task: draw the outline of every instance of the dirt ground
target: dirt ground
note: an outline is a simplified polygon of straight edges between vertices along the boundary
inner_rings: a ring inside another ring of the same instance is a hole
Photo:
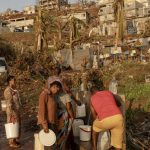
[[[23,116],[22,122],[21,126],[22,126],[21,132],[21,136],[20,140],[21,144],[21,148],[18,149],[21,150],[26,150],[24,149],[33,150],[34,148],[34,133],[38,131],[35,130],[37,130],[36,123],[36,119],[33,119],[33,117],[28,117]],[[0,139],[0,149],[3,150],[11,150],[11,148],[9,148],[8,143],[6,137],[4,125],[6,122],[6,116],[4,112],[0,112],[1,119],[0,122],[0,132],[1,130]]]

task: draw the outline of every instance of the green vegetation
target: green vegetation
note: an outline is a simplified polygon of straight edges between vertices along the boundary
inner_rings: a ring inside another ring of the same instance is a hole
[[[150,99],[150,84],[142,84],[136,83],[132,81],[128,81],[126,85],[124,87],[120,87],[119,89],[120,93],[124,93],[126,97],[126,98],[128,101],[132,101],[132,100],[136,101],[144,99]]]

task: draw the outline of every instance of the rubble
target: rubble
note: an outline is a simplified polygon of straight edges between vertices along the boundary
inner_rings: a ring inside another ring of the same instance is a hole
[[[147,113],[147,117],[144,118],[143,121],[137,122],[138,121],[132,121],[132,123],[127,121],[127,126],[126,124],[127,129],[126,131],[127,139],[132,143],[135,148],[142,150],[149,150],[150,146],[150,119],[148,115],[150,113]],[[137,113],[136,115],[138,115]],[[135,123],[136,122],[136,125]]]

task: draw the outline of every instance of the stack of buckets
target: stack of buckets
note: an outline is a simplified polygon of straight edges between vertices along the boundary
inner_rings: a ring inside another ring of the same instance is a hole
[[[84,123],[82,119],[75,119],[72,126],[73,130],[73,133],[75,137],[80,137],[80,140],[83,141],[90,141],[91,139],[91,126],[87,125],[84,125]],[[86,109],[85,104],[80,105],[82,106],[76,106],[76,117],[78,118],[82,118],[86,116]]]

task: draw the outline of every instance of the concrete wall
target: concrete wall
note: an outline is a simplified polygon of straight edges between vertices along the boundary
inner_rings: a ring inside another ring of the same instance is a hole
[[[32,25],[34,25],[34,19],[29,19],[31,20],[24,20],[22,21],[10,22],[11,23],[7,26],[12,27],[24,27]]]
[[[89,21],[89,14],[86,12],[79,12],[71,14],[70,14],[66,16],[61,16],[61,18],[63,21],[64,22],[68,21],[68,19],[72,19],[70,18],[74,17],[83,21],[86,23],[90,22]]]
[[[98,5],[102,6],[101,5],[109,4],[107,3],[113,3],[115,1],[113,0],[100,0],[98,4]]]

